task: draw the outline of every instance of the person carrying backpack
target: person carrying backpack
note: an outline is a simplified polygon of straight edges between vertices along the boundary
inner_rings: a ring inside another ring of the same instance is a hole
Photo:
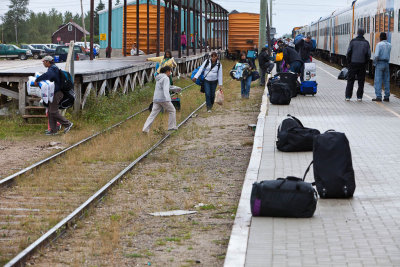
[[[54,60],[52,56],[47,56],[43,58],[43,65],[48,68],[47,72],[36,78],[34,85],[37,86],[40,81],[49,80],[54,83],[55,87],[53,101],[49,105],[48,110],[48,114],[50,129],[45,132],[45,134],[50,136],[52,135],[56,135],[58,131],[57,122],[58,122],[65,127],[64,132],[65,133],[69,132],[73,125],[73,123],[68,120],[60,114],[59,109],[59,104],[62,99],[64,95],[61,89],[61,83],[60,74],[61,70],[54,64]]]
[[[286,46],[283,50],[283,59],[285,62],[288,69],[292,72],[296,73],[300,75],[302,71],[303,65],[304,65],[299,54],[298,53],[295,49],[295,46],[293,42],[290,42],[287,47]]]
[[[163,109],[169,113],[168,130],[177,130],[176,123],[176,110],[174,106],[171,101],[169,76],[172,74],[172,68],[169,66],[165,66],[160,69],[160,74],[156,76],[156,84],[153,99],[153,105],[152,110],[143,127],[143,132],[148,133],[152,124],[159,113]]]
[[[192,82],[196,82],[196,81],[204,71],[204,84],[205,96],[206,100],[207,112],[211,112],[215,99],[215,94],[217,85],[219,85],[219,90],[222,90],[223,79],[222,70],[222,63],[218,60],[218,56],[216,52],[212,52],[211,56],[211,60],[209,59],[204,62],[194,77]]]

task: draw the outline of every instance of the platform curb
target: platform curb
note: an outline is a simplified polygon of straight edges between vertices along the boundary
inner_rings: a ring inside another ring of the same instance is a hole
[[[263,147],[264,129],[268,106],[268,91],[266,86],[262,98],[262,103],[260,108],[260,112],[258,116],[257,125],[255,133],[253,147],[248,169],[247,169],[239,203],[229,242],[224,264],[225,267],[240,266],[244,266],[245,264],[250,228],[252,215],[251,216],[250,203],[250,196],[253,183],[257,181],[261,160]]]

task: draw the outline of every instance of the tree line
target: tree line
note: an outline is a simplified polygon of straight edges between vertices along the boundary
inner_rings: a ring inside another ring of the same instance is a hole
[[[62,25],[71,21],[73,21],[82,27],[82,18],[81,14],[72,14],[71,12],[67,11],[63,14],[55,9],[51,9],[50,12],[40,12],[36,13],[33,11],[28,9],[29,0],[9,0],[8,11],[1,17],[2,21],[0,25],[1,33],[0,43],[16,44],[45,43],[51,43],[52,34]],[[99,19],[98,12],[106,7],[101,0],[94,11],[94,30],[95,42],[98,42],[99,28]],[[87,12],[84,16],[85,29],[90,33],[90,12]]]

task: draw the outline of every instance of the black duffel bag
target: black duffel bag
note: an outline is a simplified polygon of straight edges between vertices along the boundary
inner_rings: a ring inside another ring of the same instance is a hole
[[[296,73],[290,72],[286,72],[282,73],[279,73],[274,76],[279,76],[281,82],[288,84],[289,87],[291,92],[291,97],[296,97],[297,95],[297,81],[298,77]]]
[[[277,82],[273,82],[270,87],[269,90],[269,96],[271,104],[282,105],[286,105],[290,104],[291,98],[291,92],[288,84],[279,81]]]
[[[254,216],[281,217],[308,218],[312,217],[315,211],[317,203],[317,194],[311,183],[304,182],[304,179],[290,176],[286,178],[279,178],[276,180],[263,181],[254,183],[252,189],[250,202],[252,214]]]
[[[329,130],[329,131],[319,135],[314,138],[313,150],[314,178],[318,193],[321,198],[349,198],[353,196],[356,187],[355,178],[352,162],[351,152],[348,140],[344,133]]]
[[[59,103],[59,109],[66,109],[72,107],[74,105],[75,97],[75,93],[73,89],[68,90],[70,91],[64,91],[63,93],[63,97]]]
[[[313,151],[313,144],[314,136],[319,135],[320,131],[316,129],[308,128],[304,127],[302,123],[295,117],[288,114],[286,119],[283,120],[278,128],[276,145],[278,150],[285,152]]]

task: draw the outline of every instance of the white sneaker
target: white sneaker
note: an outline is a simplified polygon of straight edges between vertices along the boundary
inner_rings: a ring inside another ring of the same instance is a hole
[[[360,102],[362,101],[362,98],[357,98],[357,101]]]
[[[345,101],[350,101],[350,98],[346,98]]]
[[[210,113],[213,112],[211,110],[211,109],[206,112]]]

